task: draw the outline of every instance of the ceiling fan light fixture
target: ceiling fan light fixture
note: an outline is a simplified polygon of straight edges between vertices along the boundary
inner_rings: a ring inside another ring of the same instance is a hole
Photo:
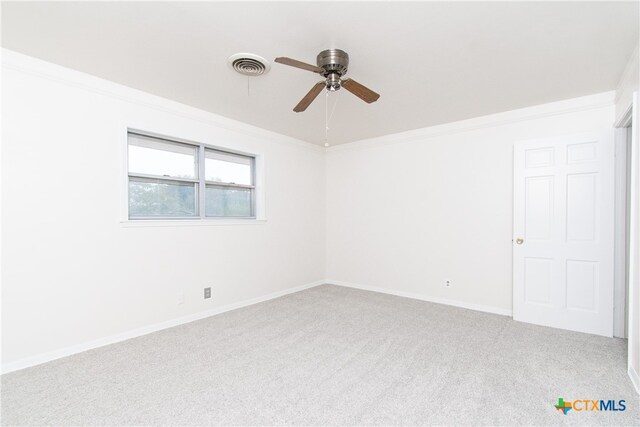
[[[341,87],[342,82],[341,81],[340,76],[336,73],[331,73],[327,76],[326,81],[326,89],[331,92],[333,92],[338,91]]]

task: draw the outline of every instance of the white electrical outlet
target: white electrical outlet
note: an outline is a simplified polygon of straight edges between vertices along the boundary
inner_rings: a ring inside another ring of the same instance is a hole
[[[447,287],[448,288],[452,286],[452,281],[450,279],[446,279],[445,282],[445,287]]]
[[[178,305],[180,305],[184,304],[185,300],[185,295],[184,291],[180,290],[182,291],[178,291],[176,295],[177,295],[177,301]]]

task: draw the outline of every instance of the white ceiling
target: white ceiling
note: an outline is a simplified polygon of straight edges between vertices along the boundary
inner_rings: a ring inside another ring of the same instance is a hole
[[[328,99],[330,108],[337,102],[330,126],[329,141],[332,145],[614,89],[638,39],[638,2],[194,2],[2,2],[2,46],[247,123],[318,144],[324,144],[325,97],[322,93],[306,112],[296,114],[291,110],[318,79],[318,75],[272,62],[276,56],[287,56],[314,64],[317,52],[330,47],[346,50],[351,58],[348,76],[382,94],[378,102],[368,105],[343,89]],[[248,95],[247,78],[234,73],[225,61],[236,52],[253,52],[272,61],[271,73],[251,79]]]

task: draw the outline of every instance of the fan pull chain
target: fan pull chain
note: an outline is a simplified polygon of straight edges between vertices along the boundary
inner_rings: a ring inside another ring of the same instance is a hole
[[[329,124],[335,112],[337,106],[338,100],[339,99],[336,92],[336,100],[333,107],[330,116],[328,111],[329,99],[329,91],[325,91],[326,95],[325,100],[325,141],[324,146],[327,147],[329,146],[328,139]]]
[[[329,122],[331,121],[336,109],[338,101],[340,97],[339,92],[335,92],[336,95],[335,96],[336,100],[334,104],[333,108],[328,120]]]
[[[251,77],[247,76],[247,96],[250,96],[250,78]]]
[[[329,92],[325,90],[325,141],[324,146],[327,147],[329,146],[328,139],[329,122],[328,115],[328,108]]]

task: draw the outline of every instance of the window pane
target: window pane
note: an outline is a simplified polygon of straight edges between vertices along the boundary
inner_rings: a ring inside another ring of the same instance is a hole
[[[129,134],[128,159],[129,173],[136,173],[150,175],[173,177],[189,178],[193,179],[197,178],[197,167],[196,159],[197,147],[181,144],[165,142],[154,138],[146,137],[133,134]]]
[[[251,206],[252,190],[240,188],[226,188],[206,186],[205,205],[206,216],[211,217],[249,217],[253,216]]]
[[[205,150],[205,179],[209,181],[249,185],[253,185],[252,178],[252,158],[244,156],[237,155],[210,150]]]
[[[196,192],[197,184],[143,180],[138,180],[131,178],[129,182],[129,218],[144,217],[191,217],[197,215]]]

